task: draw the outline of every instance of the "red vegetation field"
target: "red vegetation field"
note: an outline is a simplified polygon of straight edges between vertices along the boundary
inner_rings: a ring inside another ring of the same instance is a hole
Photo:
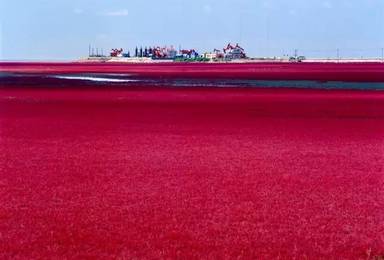
[[[91,89],[0,88],[0,258],[50,259],[55,258],[134,258],[225,259],[229,258],[266,259],[367,259],[384,254],[384,93],[377,91],[280,90],[250,89]]]
[[[299,80],[317,80],[324,81],[328,80],[337,81],[353,81],[384,82],[384,63],[311,63],[307,62],[303,63],[283,63],[279,62],[249,63],[163,63],[153,63],[149,64],[141,63],[119,63],[85,62],[0,62],[0,71],[7,72],[50,73],[127,73],[139,76],[149,77],[185,77],[226,78],[249,79]]]

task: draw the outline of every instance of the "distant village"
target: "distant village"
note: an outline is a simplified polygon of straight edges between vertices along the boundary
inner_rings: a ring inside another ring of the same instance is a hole
[[[233,45],[229,42],[223,49],[215,49],[211,52],[200,53],[194,49],[175,49],[173,46],[169,47],[135,47],[133,54],[129,51],[125,51],[121,48],[115,48],[110,51],[109,56],[104,55],[102,51],[100,53],[98,49],[89,47],[89,51],[88,60],[105,60],[128,61],[146,61],[155,60],[162,61],[160,60],[169,61],[186,61],[184,62],[193,61],[231,61],[248,60],[250,59],[243,48],[238,44]],[[302,56],[295,57],[290,57],[296,61],[300,61],[306,58]]]
[[[248,57],[244,49],[238,44],[234,44],[228,43],[223,49],[215,49],[211,52],[200,53],[194,49],[183,49],[181,48],[177,49],[172,46],[168,47],[136,47],[133,52],[126,51],[122,48],[115,48],[110,51],[108,55],[104,55],[103,51],[89,46],[89,54],[86,60],[109,61],[142,62],[159,61],[173,61],[190,62],[197,61],[204,62],[237,61],[262,60],[271,60],[282,59],[280,58],[252,58]],[[284,57],[285,60],[293,62],[300,62],[305,60],[305,56],[298,56],[295,51],[295,55],[290,57]]]

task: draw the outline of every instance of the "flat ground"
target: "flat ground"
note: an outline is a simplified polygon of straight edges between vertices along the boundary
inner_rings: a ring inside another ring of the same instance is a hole
[[[235,89],[146,89],[82,89],[13,89],[1,88],[0,93],[0,258],[78,258],[91,257],[150,258],[257,258],[306,258],[363,259],[384,254],[384,92]]]

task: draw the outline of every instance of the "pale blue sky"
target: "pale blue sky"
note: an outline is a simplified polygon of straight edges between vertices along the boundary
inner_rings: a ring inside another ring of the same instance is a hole
[[[73,59],[87,55],[89,43],[105,50],[115,47],[129,48],[133,50],[136,45],[171,45],[192,48],[202,51],[210,51],[214,48],[221,48],[229,42],[241,44],[251,56],[280,56],[284,53],[292,54],[296,47],[301,55],[333,57],[339,47],[341,56],[381,56],[381,48],[384,48],[384,0],[378,0],[212,0],[196,0],[192,1],[178,0],[145,1],[139,0],[0,0],[0,59]]]

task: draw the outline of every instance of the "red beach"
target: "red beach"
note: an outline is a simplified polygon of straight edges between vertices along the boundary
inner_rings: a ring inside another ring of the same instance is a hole
[[[252,88],[154,88],[150,86],[110,87],[62,87],[58,79],[54,87],[0,86],[0,258],[83,258],[160,259],[164,258],[209,259],[241,258],[246,259],[368,259],[384,255],[384,91],[360,90],[262,89]],[[367,68],[367,74],[351,73],[328,73],[331,79],[348,77],[357,81],[372,77],[375,81],[383,78],[382,65],[377,64]],[[20,71],[51,73],[83,71],[82,65],[48,67],[24,66]],[[301,73],[303,78],[314,79],[327,74],[309,66],[311,73]],[[15,65],[2,65],[1,71],[14,71]],[[122,66],[121,72],[127,72],[129,66]],[[96,70],[108,70],[108,64]],[[144,67],[135,67],[136,73]]]

